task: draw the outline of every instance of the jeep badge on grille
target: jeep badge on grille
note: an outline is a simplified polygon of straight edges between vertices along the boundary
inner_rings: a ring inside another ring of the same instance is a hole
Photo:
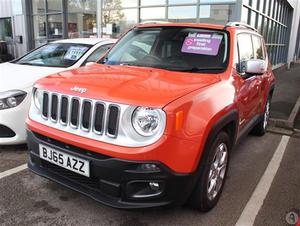
[[[79,92],[82,94],[86,92],[87,90],[87,88],[83,88],[76,86],[73,87],[69,89],[72,91]]]

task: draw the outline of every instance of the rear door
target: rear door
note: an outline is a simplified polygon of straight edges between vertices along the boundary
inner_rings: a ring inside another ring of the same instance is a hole
[[[254,52],[254,58],[257,59],[264,60],[266,63],[265,67],[267,68],[268,66],[267,60],[266,53],[263,40],[262,37],[261,37],[257,35],[252,35],[252,39]],[[259,105],[257,111],[259,114],[262,108],[265,104],[265,94],[268,92],[264,91],[268,88],[268,71],[266,70],[264,74],[256,77],[257,81],[260,85],[259,93],[260,91],[259,98]]]

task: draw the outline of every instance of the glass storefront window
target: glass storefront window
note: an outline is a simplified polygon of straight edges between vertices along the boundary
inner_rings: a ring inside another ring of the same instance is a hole
[[[97,5],[97,0],[88,0],[90,1],[82,0],[68,0],[68,13],[80,13],[85,12],[92,13],[90,12],[96,13]]]
[[[142,21],[149,20],[160,20],[165,19],[165,7],[156,7],[152,8],[141,8],[141,19]]]
[[[137,9],[125,9],[121,10],[107,10],[103,11],[103,35],[111,37],[116,38],[118,37],[128,29],[137,24]]]
[[[37,39],[46,38],[46,17],[44,16],[33,16],[34,30],[34,38]]]
[[[162,5],[166,4],[166,1],[164,0],[141,0],[141,6],[156,5]]]
[[[169,0],[169,4],[186,4],[197,3],[197,0]]]
[[[168,10],[168,18],[170,21],[183,22],[195,22],[196,18],[197,11],[196,6],[177,6],[173,7],[169,7]]]
[[[121,0],[121,6],[124,7],[136,7],[138,3],[137,4],[137,0]]]
[[[241,22],[245,23],[249,22],[248,21],[249,10],[245,7],[242,8]]]
[[[256,9],[257,7],[257,0],[252,0],[251,7],[252,5],[252,8]]]
[[[230,19],[232,12],[231,5],[200,5],[200,14],[199,12],[200,23],[208,23],[219,24],[223,25],[227,23]]]
[[[97,28],[96,15],[97,1],[95,0],[85,1],[87,0],[68,0],[68,15],[67,20],[68,38],[83,38],[96,37],[97,35]]]
[[[56,14],[58,15],[48,15],[48,38],[51,39],[59,39],[63,38],[62,25],[62,15],[60,14]]]
[[[216,0],[218,1],[214,0],[200,0],[201,5],[202,4],[213,3],[217,3],[215,2],[220,3],[234,3],[237,1],[235,0]]]
[[[255,27],[255,25],[257,13],[253,11],[251,14],[250,26],[251,25],[253,27]]]
[[[35,46],[36,48],[40,46],[44,45],[48,42],[47,41],[46,39],[39,39],[35,41]]]
[[[262,34],[262,17],[260,14],[258,17],[257,26],[258,27],[256,27],[259,33]]]
[[[103,0],[103,8],[108,9],[108,8],[113,9],[120,8],[133,7],[137,7],[138,3],[138,0]]]
[[[258,8],[258,10],[262,12],[264,8],[265,1],[262,1],[262,0],[258,3],[260,4]]]
[[[55,13],[62,12],[62,1],[60,0],[47,0],[48,13]]]
[[[1,40],[8,41],[12,41],[12,27],[11,18],[1,18],[0,21],[0,42]]]
[[[96,14],[88,13],[69,13],[68,16],[68,22],[67,26],[68,32],[68,38],[83,38],[96,37],[97,33]]]
[[[36,14],[45,13],[45,0],[33,0],[32,2],[33,14]]]

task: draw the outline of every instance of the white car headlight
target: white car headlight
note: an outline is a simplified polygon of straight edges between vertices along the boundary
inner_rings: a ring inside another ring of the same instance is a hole
[[[41,109],[43,98],[43,92],[40,90],[36,88],[34,88],[33,95],[34,103],[37,109],[40,111]]]
[[[162,122],[162,114],[160,109],[156,109],[145,107],[137,107],[134,111],[132,117],[132,124],[136,132],[141,135],[147,137],[154,136],[161,128],[161,126],[164,126]]]
[[[12,91],[1,92],[0,95],[0,110],[2,110],[16,107],[17,106],[24,100],[27,94],[27,93],[21,90],[10,90]]]

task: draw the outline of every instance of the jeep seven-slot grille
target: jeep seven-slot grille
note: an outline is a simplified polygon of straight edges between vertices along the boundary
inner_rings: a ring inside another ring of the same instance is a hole
[[[118,134],[118,125],[120,114],[120,110],[118,106],[111,104],[107,106],[107,105],[101,102],[94,101],[77,97],[69,97],[65,95],[61,95],[53,93],[44,92],[43,96],[42,111],[42,115],[45,120],[50,120],[54,123],[69,127],[73,129],[80,130],[87,132],[92,132],[98,135],[102,135],[104,133],[110,137],[115,138]]]

